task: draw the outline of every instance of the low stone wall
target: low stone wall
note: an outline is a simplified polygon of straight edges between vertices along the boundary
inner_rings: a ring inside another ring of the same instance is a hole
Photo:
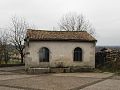
[[[90,72],[94,71],[94,68],[84,67],[64,67],[58,68],[54,67],[42,68],[38,68],[40,67],[36,68],[29,68],[27,71],[28,74],[38,74],[51,73],[69,73],[73,72],[71,73],[76,72]]]
[[[118,68],[119,68],[120,64],[120,51],[115,49],[102,49],[102,50],[96,53],[96,59],[95,57],[96,63],[96,67],[102,67],[103,66],[111,67],[115,68],[113,67]]]

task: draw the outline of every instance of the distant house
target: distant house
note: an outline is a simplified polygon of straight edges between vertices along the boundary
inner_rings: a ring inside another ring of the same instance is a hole
[[[29,31],[28,29],[26,36],[28,37],[24,40],[26,41],[25,44],[26,48],[25,49],[26,54],[25,57],[25,62],[26,68],[35,67],[84,67],[95,68],[95,53],[96,39],[89,34],[85,31],[54,31],[38,30],[34,30],[30,29]]]

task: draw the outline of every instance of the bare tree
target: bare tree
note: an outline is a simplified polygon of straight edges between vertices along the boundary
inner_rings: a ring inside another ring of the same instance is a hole
[[[9,42],[8,35],[5,31],[3,33],[1,30],[0,35],[1,33],[0,38],[0,61],[1,59],[0,64],[2,60],[3,61],[7,64],[7,62],[8,62],[10,58],[9,51],[7,47]]]
[[[60,28],[60,30],[71,31],[86,31],[93,35],[95,31],[94,32],[94,28],[91,27],[90,23],[86,20],[85,19],[83,16],[84,15],[78,15],[74,13],[69,13],[63,16],[58,24]]]
[[[12,16],[11,23],[12,28],[11,26],[10,28],[10,40],[12,44],[13,44],[20,54],[21,56],[21,63],[23,63],[24,57],[24,47],[25,49],[24,45],[24,41],[26,33],[27,28],[29,28],[29,26],[23,18],[13,17]]]

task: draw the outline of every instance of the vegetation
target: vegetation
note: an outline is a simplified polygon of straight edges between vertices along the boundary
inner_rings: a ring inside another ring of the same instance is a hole
[[[6,33],[4,32],[5,33],[1,32],[0,43],[0,63],[1,63],[3,59],[6,64],[7,64],[8,60],[9,62],[10,56],[9,51],[7,46],[8,44],[8,37]]]
[[[69,13],[65,15],[61,18],[61,19],[58,24],[60,29],[60,30],[71,31],[86,31],[92,35],[95,35],[95,33],[94,29],[88,21],[88,20],[85,19],[82,14],[80,15],[79,15],[75,13]]]
[[[10,29],[9,27],[10,31],[10,35],[9,33],[10,39],[10,43],[14,45],[16,49],[19,53],[21,57],[21,63],[23,63],[24,57],[24,50],[25,46],[24,45],[24,41],[26,33],[26,31],[28,27],[28,25],[24,19],[16,17],[12,17],[11,24],[12,22],[11,27]]]
[[[8,60],[8,62],[6,63],[5,61],[1,61],[1,63],[0,64],[21,64],[21,61],[19,60]]]
[[[102,71],[113,72],[117,73],[120,72],[120,50],[118,49],[113,49],[107,48],[109,49],[106,48],[104,48],[102,49],[96,53],[96,68],[97,68]]]

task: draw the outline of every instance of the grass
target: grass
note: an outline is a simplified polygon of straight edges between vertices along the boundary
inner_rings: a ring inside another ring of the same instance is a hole
[[[9,64],[21,64],[21,61],[19,60],[10,60],[6,63]],[[5,61],[2,60],[0,64],[6,64]]]
[[[100,68],[96,68],[95,71],[96,72],[102,72],[100,73],[107,72],[114,73],[116,75],[120,76],[120,68],[118,69],[110,67],[108,68],[109,67],[104,67],[104,66]]]

